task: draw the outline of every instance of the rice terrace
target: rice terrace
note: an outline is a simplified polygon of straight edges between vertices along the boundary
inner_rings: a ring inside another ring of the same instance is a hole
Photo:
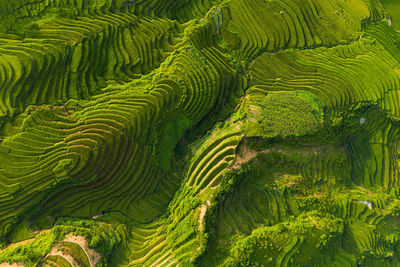
[[[400,0],[0,0],[0,266],[51,266],[56,267],[137,266],[400,266]]]

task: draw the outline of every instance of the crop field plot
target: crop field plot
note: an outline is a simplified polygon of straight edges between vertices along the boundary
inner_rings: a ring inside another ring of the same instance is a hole
[[[400,2],[392,0],[11,0],[0,2],[0,266],[50,266],[54,267],[139,266],[400,266]]]

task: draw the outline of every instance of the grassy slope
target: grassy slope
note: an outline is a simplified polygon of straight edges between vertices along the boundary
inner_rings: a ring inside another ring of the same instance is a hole
[[[400,8],[398,4],[399,3],[394,0],[382,0],[381,3],[382,3],[385,10],[390,17],[390,18],[392,21],[394,26],[398,28],[400,24],[399,18],[400,16]]]
[[[67,258],[86,266],[91,259],[84,248],[63,239],[70,232],[85,238],[89,247],[102,254],[100,265],[119,266],[156,266],[179,265],[217,266],[396,266],[400,265],[399,201],[400,191],[398,142],[400,110],[400,33],[387,23],[385,16],[390,15],[396,27],[397,2],[378,0],[288,1],[237,0],[123,1],[45,1],[15,0],[0,5],[0,134],[0,239],[5,249],[0,251],[0,262],[21,262],[28,266],[47,264],[69,265]],[[65,255],[54,255],[56,250],[64,251]],[[11,244],[33,238],[26,243]]]

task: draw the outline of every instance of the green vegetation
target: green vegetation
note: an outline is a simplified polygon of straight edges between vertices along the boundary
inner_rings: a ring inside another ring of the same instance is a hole
[[[13,0],[0,2],[0,263],[32,266],[400,266],[400,142],[400,32],[398,28],[400,4],[395,1],[377,0],[152,0]]]
[[[388,17],[395,27],[398,27],[400,22],[399,19],[400,12],[400,8],[397,2],[393,0],[383,0],[381,1],[382,3],[385,11],[388,15]]]
[[[14,230],[10,236],[10,242],[13,243],[21,241],[35,237],[35,235],[29,230],[27,226],[26,221],[22,221]]]
[[[323,118],[321,102],[314,96],[310,93],[301,91],[292,92],[282,91],[272,91],[267,94],[261,93],[253,94],[249,91],[248,98],[244,101],[246,112],[242,113],[246,120],[246,136],[255,136],[269,138],[279,135],[302,135],[309,134],[317,130],[321,125]]]
[[[78,266],[82,266],[86,267],[91,265],[90,264],[88,257],[84,251],[81,247],[81,246],[75,243],[71,242],[62,242],[62,244],[60,248],[58,248],[58,251],[62,251],[63,252],[65,251],[70,254],[75,261],[76,262],[80,265]]]
[[[16,262],[22,263],[26,266],[35,266],[41,262],[50,261],[66,265],[66,259],[59,255],[52,255],[54,246],[59,250],[67,250],[67,254],[72,254],[73,256],[81,266],[90,266],[88,257],[79,244],[68,242],[59,242],[65,239],[70,235],[77,236],[81,236],[86,239],[90,247],[102,254],[102,259],[97,264],[106,264],[107,258],[110,254],[113,248],[120,240],[120,236],[114,230],[111,225],[105,224],[98,224],[92,221],[71,219],[60,219],[50,231],[44,231],[40,233],[33,239],[21,244],[17,244],[1,251],[0,256],[0,261],[9,263]],[[57,247],[60,243],[62,247]]]

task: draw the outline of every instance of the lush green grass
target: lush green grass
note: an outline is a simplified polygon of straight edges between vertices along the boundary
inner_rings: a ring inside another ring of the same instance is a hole
[[[12,243],[21,241],[29,239],[35,237],[35,236],[28,228],[26,224],[26,221],[22,221],[15,229],[10,237],[10,242]]]
[[[323,119],[322,104],[315,96],[307,92],[298,91],[296,92],[274,91],[267,94],[249,94],[244,102],[246,111],[242,115],[246,117],[246,135],[250,137],[253,136],[261,136],[266,138],[270,138],[279,135],[300,135],[311,134],[320,128]]]
[[[395,27],[398,28],[400,24],[400,6],[399,6],[397,1],[393,0],[381,0],[381,2],[383,6],[385,11],[389,16],[390,19]]]
[[[90,1],[51,0],[47,1],[13,0],[0,4],[0,263],[20,263],[26,266],[49,265],[54,266],[89,265],[98,260],[98,266],[397,266],[400,262],[399,240],[400,152],[400,33],[396,29],[399,5],[394,1],[362,0],[164,0],[104,0]],[[388,25],[389,16],[395,27]]]

